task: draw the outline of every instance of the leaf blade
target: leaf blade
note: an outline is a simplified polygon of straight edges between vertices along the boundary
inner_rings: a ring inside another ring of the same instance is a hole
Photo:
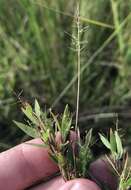
[[[37,100],[36,98],[35,101],[35,106],[34,110],[35,108],[35,112],[38,118],[39,116],[40,118],[41,112],[40,106]]]
[[[115,131],[116,144],[117,146],[118,155],[121,159],[123,153],[123,149],[121,140],[119,135],[117,131]]]
[[[31,143],[24,143],[28,145],[29,145],[40,148],[47,148],[47,145],[43,144],[39,144]]]
[[[34,116],[32,108],[30,105],[31,104],[27,104],[26,106],[21,108],[22,110],[22,111],[31,122],[37,125],[37,121],[35,117]]]
[[[112,130],[111,128],[110,130],[110,141],[111,149],[112,153],[116,153],[117,147],[116,142],[115,135]]]
[[[20,122],[14,121],[13,121],[17,126],[19,128],[29,136],[33,138],[37,138],[39,136],[37,130],[27,125]]]
[[[111,150],[111,146],[109,141],[107,140],[109,139],[107,139],[102,135],[99,133],[100,138],[102,142],[107,148]]]
[[[66,105],[62,118],[61,125],[61,132],[63,140],[65,141],[69,133],[71,126],[72,122],[72,118],[70,113],[69,110],[68,105]]]

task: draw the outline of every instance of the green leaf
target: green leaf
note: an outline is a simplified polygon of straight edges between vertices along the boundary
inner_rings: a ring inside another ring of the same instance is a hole
[[[22,111],[32,123],[37,125],[37,121],[33,113],[32,106],[31,108],[30,104],[26,104],[26,106],[24,107],[22,107]]]
[[[41,138],[43,139],[45,143],[48,142],[49,137],[50,133],[50,130],[48,128],[47,130],[42,132]]]
[[[115,136],[111,128],[110,130],[110,140],[111,150],[114,154],[114,151],[116,153],[117,148]]]
[[[14,121],[13,121],[18,127],[28,135],[31,137],[36,138],[39,136],[37,130],[31,127],[20,122]]]
[[[107,148],[111,150],[111,146],[110,143],[107,138],[106,138],[102,135],[99,133],[100,138],[102,142]]]
[[[69,105],[66,105],[62,118],[61,126],[61,130],[63,141],[65,141],[67,137],[67,136],[69,133],[71,126],[72,122],[72,118],[69,111],[68,106]]]
[[[130,187],[131,187],[131,178],[127,179],[129,180],[123,182],[122,185],[123,190],[124,189]]]
[[[45,144],[41,144],[29,143],[25,143],[25,144],[33,146],[40,148],[47,148],[47,145]]]
[[[68,146],[68,151],[66,152],[66,156],[68,163],[70,163],[71,166],[74,166],[74,154],[72,146],[69,144],[68,144],[67,148]]]
[[[41,113],[40,106],[37,100],[35,98],[35,112],[38,118],[39,116],[40,118]]]
[[[117,152],[119,156],[119,158],[121,158],[123,154],[123,149],[121,140],[119,135],[117,131],[115,131],[115,135],[117,147]]]
[[[50,158],[57,164],[58,164],[58,159],[56,155],[54,154],[49,153]]]
[[[79,162],[78,165],[80,165],[79,172],[83,175],[81,176],[85,176],[88,170],[89,165],[91,162],[93,158],[92,155],[91,151],[89,147],[81,146],[79,151],[78,162]]]
[[[63,153],[58,153],[57,156],[57,158],[59,166],[64,167],[65,165],[65,160],[66,158],[61,154]]]
[[[126,187],[130,187],[131,185],[131,178],[129,178],[126,183]]]
[[[53,120],[54,118],[54,122],[55,122],[57,127],[60,132],[61,132],[61,127],[57,118],[50,109],[50,115],[51,113]]]
[[[88,146],[91,144],[92,134],[92,129],[90,129],[86,135],[85,140],[85,145]]]

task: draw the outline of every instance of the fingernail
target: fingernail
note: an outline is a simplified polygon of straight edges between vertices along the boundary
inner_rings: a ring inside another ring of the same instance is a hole
[[[77,184],[77,182],[73,184],[72,185],[69,189],[70,190],[88,190],[88,187],[78,182]]]
[[[72,180],[68,182],[67,182],[58,190],[100,190],[100,188],[93,182],[87,179],[75,179],[77,180]]]
[[[61,190],[90,190],[87,188],[88,187],[84,185],[78,182],[79,183],[75,182],[75,183],[70,184],[72,183],[68,184],[62,185],[64,186],[59,189]]]

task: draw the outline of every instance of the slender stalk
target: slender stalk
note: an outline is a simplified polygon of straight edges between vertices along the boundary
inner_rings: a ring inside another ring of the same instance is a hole
[[[78,124],[79,111],[79,107],[80,91],[80,72],[81,58],[80,53],[81,49],[80,42],[80,5],[78,0],[77,9],[76,21],[77,29],[77,40],[76,44],[77,54],[77,79],[78,77],[77,84],[77,93],[76,108],[76,118],[75,129],[77,132]]]

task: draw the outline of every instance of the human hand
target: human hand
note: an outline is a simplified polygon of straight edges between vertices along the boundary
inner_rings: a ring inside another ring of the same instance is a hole
[[[3,189],[10,190],[22,190],[27,188],[31,190],[51,190],[55,189],[60,190],[78,190],[76,189],[85,190],[100,190],[100,188],[93,182],[87,179],[76,179],[65,183],[61,177],[58,177],[53,179],[48,182],[38,185],[34,186],[36,187],[29,188],[30,186],[38,181],[47,177],[53,174],[58,171],[58,167],[50,160],[48,154],[48,150],[45,148],[40,148],[31,146],[23,143],[11,149],[0,154],[0,189],[3,190]],[[112,190],[113,188],[113,178],[107,169],[104,162],[100,160],[91,165],[92,174],[101,179],[107,181],[111,182]],[[35,139],[30,141],[32,143],[40,144],[42,140],[38,139]]]

